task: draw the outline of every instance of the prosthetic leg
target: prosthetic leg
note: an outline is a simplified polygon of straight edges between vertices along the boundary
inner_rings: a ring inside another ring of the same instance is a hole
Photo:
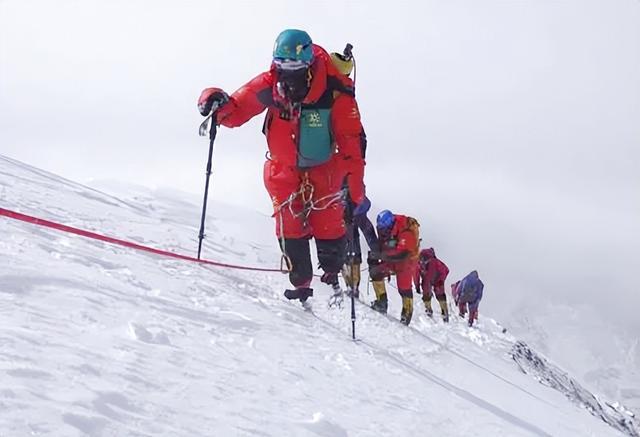
[[[343,265],[342,270],[342,274],[348,290],[355,289],[354,297],[359,298],[359,287],[361,278],[360,271],[361,263],[348,263]]]
[[[321,278],[321,282],[330,285],[333,291],[333,295],[329,301],[329,306],[341,306],[343,299],[343,293],[339,283],[338,274],[345,262],[346,240],[344,236],[337,239],[327,240],[316,239],[317,254],[320,266],[324,273]]]

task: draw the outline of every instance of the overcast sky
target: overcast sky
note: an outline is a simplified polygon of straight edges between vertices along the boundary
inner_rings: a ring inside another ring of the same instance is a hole
[[[597,307],[606,322],[639,333],[640,215],[640,2],[636,0],[564,0],[292,2],[90,0],[64,1],[0,0],[0,152],[75,180],[112,179],[152,186],[169,186],[198,193],[203,189],[208,140],[197,136],[196,100],[202,88],[216,85],[231,92],[269,66],[274,37],[284,28],[301,27],[329,51],[340,50],[351,41],[357,58],[357,95],[369,141],[366,179],[375,214],[385,207],[420,219],[425,245],[432,245],[451,269],[453,280],[477,268],[486,284],[485,303],[499,319],[517,320],[516,307],[534,311],[540,301]],[[262,185],[262,166],[266,145],[260,132],[261,116],[240,129],[221,129],[216,143],[211,197],[270,212],[270,201]]]

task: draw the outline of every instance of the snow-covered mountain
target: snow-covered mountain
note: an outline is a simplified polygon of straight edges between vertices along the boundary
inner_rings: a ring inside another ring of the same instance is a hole
[[[351,340],[350,310],[326,308],[329,289],[318,283],[312,313],[282,298],[288,280],[283,274],[222,268],[156,256],[0,216],[0,436],[394,436],[398,435],[495,436],[543,435],[566,436],[640,435],[631,413],[613,400],[600,400],[553,363],[513,337],[481,310],[478,328],[469,328],[457,318],[447,325],[420,315],[420,301],[409,329],[394,321],[400,311],[400,298],[391,290],[389,318],[370,311],[364,303],[357,304],[356,341]],[[106,184],[88,188],[0,155],[0,208],[26,214],[161,249],[192,255],[196,249],[201,199],[182,193]],[[204,258],[245,266],[278,267],[279,254],[273,235],[272,219],[246,209],[213,203],[209,208]],[[361,293],[365,303],[372,299],[365,287]]]

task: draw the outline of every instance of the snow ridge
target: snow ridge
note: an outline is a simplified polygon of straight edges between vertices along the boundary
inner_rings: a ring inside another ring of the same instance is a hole
[[[640,427],[635,421],[635,416],[632,412],[620,405],[601,401],[598,397],[587,390],[565,372],[534,351],[524,341],[515,341],[511,353],[512,358],[516,362],[523,373],[532,375],[541,383],[557,390],[562,393],[570,400],[586,409],[594,416],[598,417],[611,426],[633,437],[640,437]]]

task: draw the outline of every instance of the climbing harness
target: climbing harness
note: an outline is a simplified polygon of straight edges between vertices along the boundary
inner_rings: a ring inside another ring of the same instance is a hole
[[[277,206],[276,213],[278,219],[280,234],[279,239],[282,253],[281,262],[281,270],[286,264],[287,270],[282,269],[286,273],[293,271],[293,264],[291,259],[286,252],[285,244],[283,210],[287,208],[292,217],[296,219],[301,218],[303,222],[303,228],[308,227],[308,218],[312,211],[324,210],[336,203],[345,199],[345,191],[342,189],[337,192],[315,199],[314,194],[315,188],[309,179],[308,172],[305,171],[300,185],[298,189],[290,194],[288,198]],[[294,211],[294,203],[299,198],[302,204],[302,209],[298,211]]]

